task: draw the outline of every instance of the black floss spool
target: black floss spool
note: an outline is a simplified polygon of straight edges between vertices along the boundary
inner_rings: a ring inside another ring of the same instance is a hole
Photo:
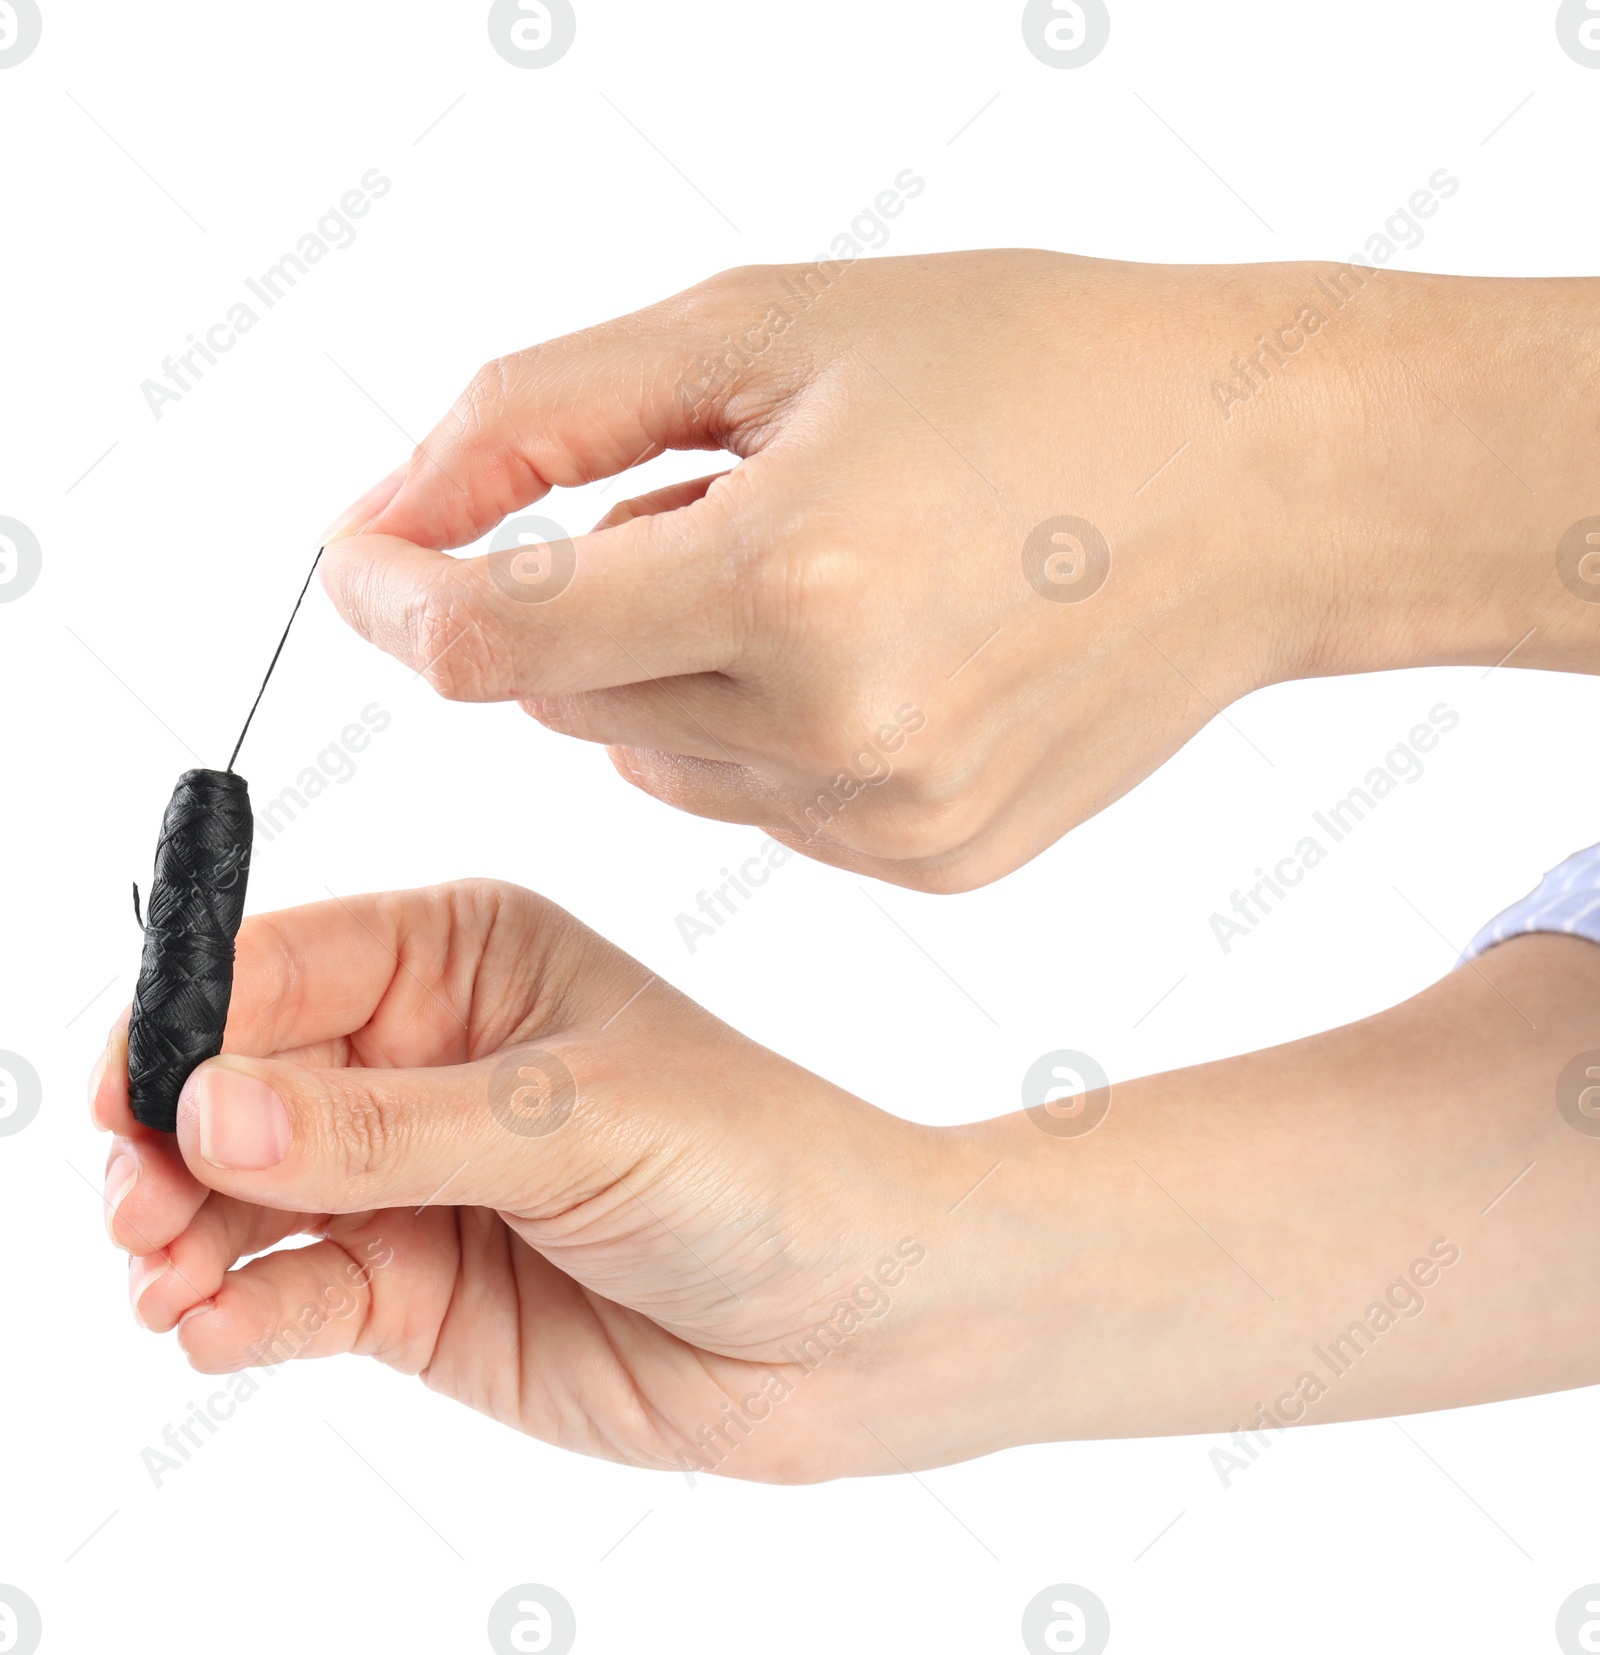
[[[146,1127],[174,1133],[179,1094],[197,1065],[220,1052],[231,997],[235,941],[243,916],[253,839],[253,820],[246,781],[232,769],[323,552],[319,548],[225,770],[191,769],[180,777],[163,818],[146,916],[139,916],[139,892],[134,885],[134,908],[146,937],[129,1026],[129,1082],[132,1113]]]

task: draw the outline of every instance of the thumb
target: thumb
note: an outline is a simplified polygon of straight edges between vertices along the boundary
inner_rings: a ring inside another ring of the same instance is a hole
[[[640,1153],[638,1121],[624,1138],[612,1113],[596,1107],[564,1057],[551,1046],[526,1045],[476,1063],[437,1069],[306,1068],[287,1061],[225,1056],[205,1062],[191,1075],[179,1098],[177,1129],[180,1148],[192,1175],[212,1189],[260,1205],[293,1211],[343,1213],[438,1203],[487,1207],[533,1218],[564,1211],[627,1172]]]

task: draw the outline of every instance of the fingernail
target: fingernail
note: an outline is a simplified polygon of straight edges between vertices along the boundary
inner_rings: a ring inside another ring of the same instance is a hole
[[[272,1088],[250,1074],[220,1066],[206,1065],[196,1071],[185,1089],[193,1087],[197,1105],[201,1156],[215,1167],[232,1170],[261,1170],[283,1161],[290,1143],[290,1124],[284,1102]]]
[[[143,1316],[140,1308],[142,1299],[150,1287],[171,1269],[171,1262],[165,1255],[159,1253],[145,1257],[131,1259],[129,1271],[129,1298],[134,1315],[140,1326],[148,1329],[149,1325]]]
[[[106,1204],[105,1221],[107,1233],[111,1240],[118,1245],[114,1230],[114,1223],[119,1209],[139,1176],[139,1166],[136,1156],[125,1153],[116,1158],[108,1169],[104,1190],[104,1200]]]
[[[326,529],[321,538],[324,545],[357,532],[386,508],[397,494],[409,468],[408,460],[364,494]]]
[[[88,1105],[91,1124],[97,1130],[106,1130],[105,1126],[98,1113],[98,1094],[108,1068],[110,1059],[109,1046],[97,1060],[90,1074],[88,1085]]]
[[[214,1301],[208,1300],[192,1307],[179,1318],[175,1325],[174,1331],[181,1329],[187,1322],[198,1316],[211,1313],[216,1308]]]

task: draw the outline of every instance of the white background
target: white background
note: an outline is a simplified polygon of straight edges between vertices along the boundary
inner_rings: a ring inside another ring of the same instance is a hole
[[[378,1365],[346,1359],[285,1369],[158,1489],[139,1455],[213,1387],[128,1315],[124,1265],[99,1224],[103,1146],[86,1122],[82,1079],[133,982],[140,942],[129,905],[177,772],[223,762],[324,523],[408,452],[484,358],[642,306],[729,264],[812,257],[906,166],[928,185],[893,224],[889,253],[1017,244],[1144,260],[1241,261],[1348,255],[1440,166],[1462,181],[1402,264],[1457,273],[1594,274],[1600,78],[1560,52],[1550,3],[1197,4],[1114,0],[1110,46],[1084,69],[1051,70],[1024,49],[1017,3],[580,3],[576,46],[551,68],[519,71],[490,50],[483,4],[123,5],[45,0],[43,44],[0,78],[0,506],[43,543],[38,585],[0,610],[0,1047],[26,1055],[45,1081],[41,1115],[0,1147],[0,1576],[40,1604],[47,1650],[480,1650],[489,1604],[519,1581],[549,1582],[576,1607],[579,1651],[1015,1651],[1022,1606],[1051,1582],[1082,1582],[1110,1607],[1113,1651],[1543,1651],[1560,1601],[1600,1573],[1591,1491],[1600,1472],[1600,1398],[1590,1391],[1416,1418],[1293,1431],[1224,1489],[1199,1438],[1032,1448],[925,1475],[789,1490],[619,1469],[518,1437]],[[1452,945],[1600,828],[1594,754],[1600,683],[1507,669],[1404,673],[1276,688],[1237,705],[1143,787],[996,887],[955,899],[918,896],[791,859],[741,914],[691,956],[673,922],[759,834],[677,815],[621,783],[599,750],[552,736],[511,708],[450,706],[342,628],[315,587],[246,752],[257,800],[278,792],[372,701],[393,715],[356,770],[256,857],[253,909],[482,873],[539,888],[747,1033],[892,1111],[951,1123],[1016,1108],[1022,1072],[1046,1049],[1082,1047],[1118,1079],[1285,1040],[1388,1006],[1449,969]],[[1441,699],[1461,715],[1428,764],[1227,958],[1206,920]],[[139,388],[373,166],[393,181],[349,248],[326,259],[188,396],[153,419]],[[633,482],[555,494],[540,510],[581,531]],[[704,456],[665,456],[639,487],[704,470]],[[1069,1387],[1070,1367],[1023,1381]]]

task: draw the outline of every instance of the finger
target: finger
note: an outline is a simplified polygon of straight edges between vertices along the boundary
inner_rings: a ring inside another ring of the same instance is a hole
[[[327,1239],[306,1247],[274,1252],[229,1272],[207,1304],[183,1320],[178,1337],[193,1366],[214,1373],[354,1351],[377,1356],[413,1373],[425,1366],[435,1333],[450,1306],[457,1254],[454,1215],[435,1209],[418,1217],[390,1212],[373,1213],[352,1224],[334,1224]]]
[[[172,1143],[171,1135],[138,1122],[131,1109],[128,1064],[129,1011],[125,1009],[109,1034],[107,1046],[90,1074],[89,1107],[92,1125],[134,1145]],[[309,1066],[324,1067],[348,1060],[349,1040],[343,1033],[277,1051],[277,1055],[292,1056]],[[261,950],[269,935],[259,918],[245,920],[238,944],[247,961]],[[235,994],[230,1010],[242,1021],[249,1012],[248,996],[239,994],[240,968],[236,965]],[[251,1044],[250,1031],[233,1027],[224,1042],[225,1049]],[[287,964],[272,942],[265,957],[275,965]],[[274,1011],[281,1009],[282,999],[268,1001]],[[321,1000],[317,1009],[325,1012],[328,1001]]]
[[[728,725],[736,688],[719,674],[702,673],[535,701],[523,701],[524,710],[554,731],[602,744],[636,744],[731,760],[733,756],[715,732],[715,724]],[[616,503],[595,526],[595,533],[635,520],[685,508],[702,499],[727,471],[679,482]]]
[[[491,701],[567,692],[721,668],[734,658],[740,640],[735,599],[727,572],[734,532],[731,502],[710,491],[681,509],[634,516],[584,537],[508,547],[471,558],[456,558],[386,534],[367,532],[329,545],[321,563],[321,578],[335,607],[353,630],[406,665],[450,700]]]
[[[439,1201],[531,1214],[565,1206],[608,1184],[643,1153],[647,1130],[642,1117],[621,1115],[608,1105],[595,1059],[578,1056],[578,1043],[556,1037],[458,1067],[425,1070],[307,1069],[279,1061],[223,1057],[201,1065],[186,1085],[179,1102],[178,1135],[185,1160],[198,1180],[227,1194],[275,1208],[349,1213],[382,1207],[420,1207]],[[664,1006],[679,998],[641,970],[635,992],[648,986]],[[685,1001],[679,1018],[692,1017]],[[617,1009],[630,998],[619,992]]]
[[[721,674],[697,674],[562,696],[523,700],[523,710],[553,732],[598,744],[664,751],[715,762],[754,765],[765,757],[750,745],[744,730],[746,697],[742,687]]]
[[[351,896],[246,919],[240,931],[224,1051],[264,1057],[315,1050],[330,1068],[342,1063],[405,1067],[462,1062],[499,1044],[520,1025],[539,1026],[548,1002],[586,990],[589,961],[608,948],[556,905],[517,887],[495,881],[464,881],[415,891]],[[517,994],[485,995],[479,991],[479,976],[516,984]]]
[[[517,887],[494,881],[465,881],[413,892],[357,896],[245,919],[239,937],[224,1051],[255,1056],[275,1055],[330,1068],[350,1063],[404,1067],[466,1062],[482,1051],[498,1050],[515,1032],[534,1039],[559,1015],[581,1020],[598,1011],[603,1016],[637,987],[638,966],[555,905]],[[171,1144],[171,1138],[136,1123],[127,1103],[127,1014],[115,1023],[94,1094],[97,1117],[130,1150]],[[129,1247],[137,1238],[119,1227],[118,1243]],[[512,987],[484,993],[479,981]]]
[[[385,1006],[391,1023],[404,1030],[402,1054],[415,1062],[420,1049],[460,1054],[465,1021],[455,1002],[470,1003],[472,984],[439,971],[439,962],[450,956],[451,929],[459,916],[441,890],[388,896],[356,896],[245,919],[237,937],[233,987],[222,1049],[264,1055],[330,1042],[325,1062],[348,1061],[349,1037],[366,1027]],[[96,1125],[136,1148],[171,1140],[134,1119],[128,1095],[128,1010],[112,1026],[106,1050],[91,1076],[90,1111]],[[376,1036],[367,1049],[368,1061],[379,1060],[385,1047]]]
[[[243,1256],[263,1250],[304,1229],[310,1221],[308,1215],[264,1209],[207,1191],[207,1199],[190,1224],[161,1250],[129,1259],[129,1301],[136,1320],[150,1331],[168,1332],[196,1307],[211,1300],[219,1290],[229,1269]]]
[[[686,507],[703,497],[717,480],[728,472],[719,472],[666,486],[619,502],[610,509],[595,527],[595,532],[614,527],[638,517],[652,516]]]
[[[798,784],[766,763],[751,766],[711,762],[677,752],[617,747],[607,750],[619,775],[663,803],[705,818],[758,826],[777,843],[824,864],[917,890],[946,894],[977,889],[1046,848],[1061,831],[1058,824],[1048,835],[1004,809],[1004,795],[973,788],[929,826],[924,809],[895,790],[891,780],[881,788],[841,772],[830,781]]]
[[[733,272],[648,309],[493,361],[479,371],[412,457],[398,491],[371,524],[372,530],[438,549],[467,545],[510,514],[543,497],[552,486],[571,487],[620,473],[667,449],[718,448],[736,440],[752,413],[772,414],[772,408],[746,408],[750,389],[773,375],[774,353],[757,353],[707,379],[703,364],[707,338],[721,338],[725,323],[763,312],[770,283],[760,272]]]
[[[790,821],[787,793],[773,778],[754,767],[679,752],[619,745],[607,749],[617,773],[636,787],[669,806],[709,819],[770,827],[775,822],[787,823],[791,831],[802,831],[799,821]]]
[[[422,1038],[453,1044],[462,1026],[450,985],[434,967],[419,973],[416,965],[444,947],[450,916],[430,892],[394,896],[356,895],[246,919],[239,932],[224,1050],[263,1056],[323,1041],[345,1041],[368,1026],[380,1009],[397,996],[423,1020]]]
[[[105,1048],[91,1069],[88,1085],[88,1105],[92,1125],[98,1130],[129,1136],[143,1130],[133,1117],[129,1100],[128,1069],[128,1030],[131,1008],[125,1007],[109,1031]]]
[[[193,1177],[183,1160],[176,1141],[168,1134],[145,1130],[136,1137],[115,1137],[109,1151],[104,1184],[105,1224],[112,1242],[137,1257],[158,1252],[184,1231],[204,1203],[209,1191]]]

